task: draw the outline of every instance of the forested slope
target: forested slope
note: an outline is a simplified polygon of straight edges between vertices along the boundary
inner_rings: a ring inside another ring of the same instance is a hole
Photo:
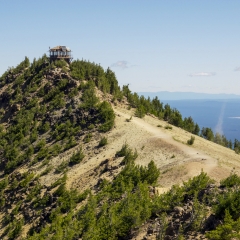
[[[81,60],[74,61],[69,65],[62,60],[50,64],[47,57],[43,57],[30,63],[27,57],[17,67],[9,68],[0,78],[0,211],[0,234],[2,239],[132,239],[136,238],[163,239],[197,239],[193,236],[204,239],[207,235],[210,239],[229,239],[237,236],[240,228],[239,219],[239,190],[240,178],[234,173],[227,179],[222,181],[220,185],[216,184],[204,172],[179,186],[175,184],[168,192],[159,196],[157,192],[157,185],[161,176],[161,171],[154,162],[146,157],[146,164],[136,165],[139,153],[126,142],[116,149],[108,142],[111,135],[118,127],[112,105],[120,106],[124,105],[127,109],[136,109],[134,116],[142,118],[146,114],[151,114],[167,123],[166,128],[172,129],[171,124],[182,128],[194,135],[200,134],[200,129],[191,117],[183,119],[178,111],[162,104],[157,98],[152,100],[137,96],[127,86],[119,87],[114,73],[109,69],[105,70],[99,65]],[[226,147],[231,147],[228,141],[221,138]],[[107,158],[107,144],[112,146]],[[208,134],[202,129],[202,136],[207,138]],[[190,138],[188,145],[194,144],[194,138]],[[78,181],[74,186],[73,178]],[[125,123],[131,122],[131,116]],[[72,176],[75,170],[77,176]],[[140,148],[144,152],[144,145]]]

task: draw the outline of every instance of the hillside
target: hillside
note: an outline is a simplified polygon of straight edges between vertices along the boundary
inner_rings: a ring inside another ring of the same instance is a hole
[[[145,165],[149,162],[145,159],[154,160],[155,164],[163,171],[168,170],[167,172],[173,172],[174,179],[170,180],[167,176],[162,175],[161,185],[165,187],[170,187],[174,184],[180,183],[200,173],[201,169],[218,182],[225,177],[229,176],[230,172],[233,171],[239,173],[239,166],[240,156],[233,151],[217,144],[206,140],[195,135],[195,140],[192,146],[187,145],[187,141],[193,135],[184,130],[173,126],[171,130],[164,127],[169,125],[164,121],[160,120],[153,116],[146,116],[142,119],[133,117],[132,121],[126,123],[126,119],[134,115],[134,113],[121,106],[113,108],[117,116],[116,122],[118,123],[119,128],[119,132],[122,136],[118,136],[118,142],[120,137],[122,144],[125,140],[133,149],[137,149],[139,154],[136,163],[143,165]],[[179,171],[178,169],[184,169],[180,175],[181,171],[177,174],[173,171]],[[115,128],[112,132],[116,131]]]
[[[180,113],[167,107],[162,107],[160,101],[149,102],[140,98],[141,104],[149,104],[151,113],[138,104],[136,95],[131,95],[127,85],[120,89],[114,73],[109,69],[105,70],[97,64],[78,60],[69,65],[61,61],[49,64],[47,56],[31,62],[27,58],[15,68],[8,69],[0,79],[0,111],[1,115],[0,128],[0,192],[0,238],[5,239],[178,239],[206,239],[206,233],[220,227],[228,213],[232,216],[233,235],[239,230],[238,202],[230,208],[223,199],[238,199],[240,155],[232,150],[198,136],[197,124],[190,119],[181,120],[182,128],[176,127],[180,122]],[[186,143],[194,135],[195,139],[192,145]],[[226,208],[229,212],[224,213]]]

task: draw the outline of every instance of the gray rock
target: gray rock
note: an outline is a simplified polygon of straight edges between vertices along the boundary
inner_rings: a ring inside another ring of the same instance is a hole
[[[178,214],[182,214],[184,211],[185,210],[181,207],[179,206],[175,206],[177,207],[174,207],[174,212]]]

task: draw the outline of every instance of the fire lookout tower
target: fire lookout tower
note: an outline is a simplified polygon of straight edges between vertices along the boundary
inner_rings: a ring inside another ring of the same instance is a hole
[[[66,61],[68,63],[70,63],[71,62],[73,58],[72,57],[70,48],[69,48],[65,46],[57,46],[53,48],[49,48],[50,58],[50,62],[57,60],[61,60],[62,59]]]

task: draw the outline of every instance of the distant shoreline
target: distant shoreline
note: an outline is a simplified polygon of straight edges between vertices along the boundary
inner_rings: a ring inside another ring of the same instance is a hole
[[[232,94],[212,94],[204,93],[184,92],[172,92],[163,91],[159,92],[137,92],[140,96],[143,95],[143,96],[153,98],[157,96],[160,101],[162,100],[166,101],[164,100],[240,100],[240,95]]]
[[[227,139],[234,141],[234,139],[239,139],[240,133],[240,99],[231,99],[229,100],[225,99],[219,100],[215,99],[205,100],[207,99],[196,100],[190,99],[192,100],[159,100],[164,104],[169,104],[171,108],[176,108],[181,114],[183,118],[191,116],[195,122],[199,124],[200,130],[203,127],[210,127],[215,133],[217,132],[226,136]]]

